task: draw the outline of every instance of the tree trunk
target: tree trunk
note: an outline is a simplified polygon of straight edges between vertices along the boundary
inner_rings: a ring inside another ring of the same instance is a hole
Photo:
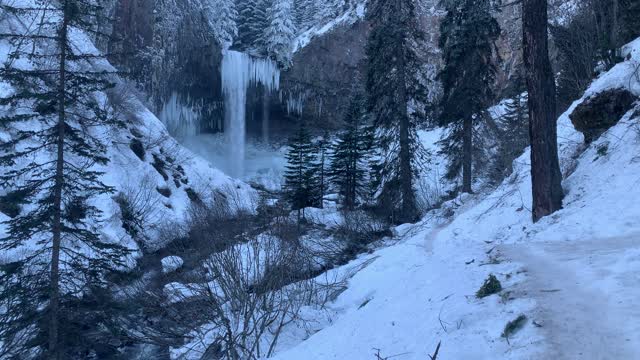
[[[547,23],[548,19],[546,0],[524,0],[522,12],[523,24],[523,54],[527,80],[530,126],[532,188],[533,199],[532,212],[534,222],[547,215],[559,210],[562,206],[563,191],[561,185],[561,174],[559,164],[557,147],[556,103],[554,78],[548,55]]]
[[[49,355],[50,359],[57,360],[61,359],[61,350],[59,346],[59,283],[60,277],[59,264],[61,243],[62,221],[62,190],[64,183],[64,149],[65,127],[66,112],[65,108],[66,66],[67,34],[70,12],[68,1],[63,1],[63,19],[59,35],[59,45],[60,49],[59,66],[58,99],[58,111],[57,140],[56,144],[57,150],[56,169],[54,183],[52,237],[52,251],[50,281],[50,301],[49,308],[50,312],[49,327]]]
[[[321,183],[320,192],[321,190],[320,199],[320,209],[324,209],[324,204],[325,184],[325,151],[323,148],[321,158]]]
[[[463,122],[463,180],[462,193],[472,193],[472,142],[473,126],[471,117],[466,117]]]
[[[407,72],[405,55],[406,47],[409,46],[403,36],[402,31],[398,31],[398,41],[399,53],[397,58],[398,94],[399,139],[400,151],[400,174],[399,174],[402,197],[402,208],[401,221],[406,222],[414,221],[417,215],[414,192],[412,183],[413,179],[413,173],[411,163],[410,138],[409,134],[410,122],[408,111],[408,100],[406,86],[407,86],[406,75]],[[402,5],[402,0],[396,0],[397,17],[401,17],[404,12]]]

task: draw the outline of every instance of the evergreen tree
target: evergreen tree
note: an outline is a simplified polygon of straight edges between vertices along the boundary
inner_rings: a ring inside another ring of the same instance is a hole
[[[424,37],[417,20],[414,0],[374,0],[369,6],[367,17],[371,24],[371,29],[366,48],[368,66],[366,82],[367,98],[367,110],[371,117],[375,129],[376,161],[372,164],[374,175],[373,185],[375,196],[381,206],[394,222],[404,222],[416,220],[418,215],[413,184],[421,157],[421,150],[417,135],[417,123],[421,116],[416,105],[426,103],[424,86],[420,83],[418,47],[422,44]]]
[[[292,0],[275,0],[270,8],[268,16],[270,23],[265,33],[265,43],[267,54],[282,66],[286,67],[290,66],[292,53],[292,44],[296,34],[296,29],[294,23]]]
[[[512,164],[514,160],[522,154],[524,150],[529,144],[529,125],[527,101],[527,96],[525,92],[512,96],[505,104],[505,111],[499,120],[501,126],[499,146],[497,160],[495,166],[496,173],[494,177],[498,181],[512,171]]]
[[[481,114],[490,104],[493,99],[492,89],[496,71],[492,56],[496,41],[500,34],[500,27],[491,14],[492,8],[491,0],[442,0],[447,13],[440,26],[439,46],[443,51],[444,67],[439,75],[443,88],[443,93],[441,118],[442,124],[450,126],[449,133],[441,142],[444,152],[450,159],[448,177],[456,178],[462,167],[463,179],[462,191],[470,194],[472,181],[473,123],[474,119],[479,119]]]
[[[297,29],[303,30],[308,28],[312,26],[315,19],[315,15],[317,12],[317,3],[313,0],[294,0],[294,6],[295,24]]]
[[[303,120],[300,125],[296,134],[289,139],[288,145],[289,149],[286,156],[287,162],[286,170],[284,176],[285,184],[283,190],[284,196],[291,206],[292,210],[297,210],[298,216],[298,223],[304,216],[304,208],[313,205],[314,201],[316,170],[314,163],[316,161],[315,148],[310,135]]]
[[[227,47],[231,45],[238,34],[238,25],[237,27],[238,14],[236,9],[235,0],[205,0],[203,4],[205,12],[210,20],[210,25],[215,37],[223,46]]]
[[[112,69],[99,55],[79,52],[83,47],[74,42],[72,36],[78,29],[97,35],[93,25],[100,8],[88,0],[63,0],[59,2],[37,1],[27,9],[4,4],[2,10],[21,20],[28,19],[38,26],[30,29],[21,28],[22,21],[16,21],[15,31],[0,35],[11,44],[9,57],[0,71],[0,77],[13,88],[0,99],[0,125],[13,136],[8,142],[0,143],[0,188],[23,206],[7,222],[7,236],[0,239],[0,251],[9,253],[9,259],[0,268],[0,352],[11,358],[74,358],[73,350],[65,347],[70,337],[83,332],[73,328],[71,318],[79,315],[78,309],[70,305],[103,285],[105,272],[123,265],[123,257],[129,252],[125,247],[103,240],[97,229],[100,224],[101,210],[91,202],[95,196],[111,193],[112,189],[100,180],[102,173],[96,168],[107,163],[106,147],[102,139],[110,127],[118,125],[103,106],[104,99],[98,92],[111,88]]]
[[[332,145],[331,164],[329,171],[329,177],[331,182],[338,192],[340,196],[343,207],[348,210],[354,210],[360,198],[364,195],[366,187],[367,171],[367,166],[366,159],[370,144],[367,135],[365,120],[364,101],[360,95],[357,95],[351,100],[349,108],[345,116],[345,130],[340,133],[336,142]]]
[[[319,139],[314,143],[315,153],[315,160],[313,164],[314,167],[311,180],[313,185],[312,202],[313,206],[323,209],[324,203],[324,195],[326,194],[327,174],[326,168],[327,152],[329,148],[329,136],[326,132],[323,137]]]
[[[238,36],[235,44],[240,50],[252,52],[258,54],[264,53],[265,47],[265,39],[264,34],[269,24],[268,15],[268,10],[271,5],[271,0],[237,0],[238,24]]]

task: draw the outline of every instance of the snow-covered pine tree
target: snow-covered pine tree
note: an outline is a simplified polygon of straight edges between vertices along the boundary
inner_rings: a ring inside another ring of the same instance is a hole
[[[228,47],[231,45],[238,34],[238,28],[237,23],[238,17],[238,13],[236,9],[235,0],[204,0],[203,6],[215,37],[224,47]]]
[[[270,23],[266,31],[264,39],[268,56],[284,67],[288,67],[291,62],[293,40],[296,34],[296,28],[294,22],[294,16],[292,0],[274,0],[269,10],[268,17]]]
[[[367,176],[367,157],[370,143],[367,133],[365,105],[362,95],[356,94],[352,99],[344,120],[345,128],[339,135],[332,147],[331,162],[328,176],[332,184],[340,196],[342,205],[346,210],[354,210],[360,200],[366,192]]]
[[[447,13],[440,26],[439,46],[443,52],[444,66],[439,75],[443,88],[441,124],[450,126],[448,134],[441,142],[443,153],[450,159],[447,177],[456,178],[462,169],[463,178],[461,191],[470,193],[472,180],[473,125],[474,119],[481,119],[481,114],[490,104],[493,99],[492,87],[495,79],[496,68],[493,58],[495,43],[501,33],[499,25],[492,15],[492,0],[443,0],[441,4],[445,7]]]
[[[384,208],[393,222],[406,222],[416,220],[418,215],[413,184],[421,159],[422,150],[417,137],[417,123],[421,116],[414,104],[425,103],[425,90],[419,80],[421,67],[417,49],[422,43],[424,37],[417,20],[414,0],[374,0],[370,4],[366,15],[372,26],[366,48],[368,67],[366,80],[367,108],[375,129],[376,161],[372,164],[374,180],[373,184],[375,196],[380,206]]]
[[[313,25],[317,11],[317,3],[313,0],[294,0],[294,4],[295,24],[297,29],[301,30],[305,30],[309,28]]]
[[[237,0],[238,23],[238,35],[235,46],[244,51],[249,51],[258,54],[263,54],[265,50],[265,31],[269,25],[268,16],[268,11],[271,5],[272,0]]]
[[[285,182],[283,190],[284,199],[291,205],[291,210],[297,210],[298,224],[304,216],[304,209],[312,204],[314,200],[315,170],[314,162],[316,161],[315,148],[310,134],[307,129],[305,122],[302,121],[296,134],[289,139],[288,145],[289,149],[286,155],[287,163],[284,179]]]
[[[82,357],[67,345],[71,343],[83,343],[83,337],[98,336],[73,327],[82,316],[76,304],[103,285],[106,272],[122,265],[129,250],[121,245],[105,241],[97,230],[101,217],[101,210],[93,201],[97,195],[110,193],[113,189],[99,180],[102,174],[96,166],[107,164],[104,136],[115,126],[121,125],[104,108],[105,98],[98,93],[112,87],[111,79],[114,70],[99,55],[79,52],[86,47],[78,30],[94,33],[95,16],[100,10],[92,0],[62,0],[58,2],[38,1],[26,8],[4,4],[3,9],[14,27],[1,35],[11,46],[9,57],[0,70],[0,77],[13,88],[0,97],[0,126],[12,136],[10,140],[0,144],[0,190],[7,195],[1,201],[11,198],[18,205],[7,224],[7,236],[0,239],[0,251],[7,256],[0,269],[0,357],[28,359],[33,358],[67,359]],[[95,329],[108,332],[107,317],[96,318]],[[34,26],[28,29],[23,27],[30,22]]]

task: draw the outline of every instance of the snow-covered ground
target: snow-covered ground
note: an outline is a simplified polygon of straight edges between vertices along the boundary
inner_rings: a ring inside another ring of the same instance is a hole
[[[399,226],[394,244],[364,256],[344,268],[368,262],[349,281],[348,289],[329,306],[333,315],[325,327],[317,328],[315,334],[292,348],[283,345],[276,359],[285,360],[310,359],[376,359],[375,353],[395,359],[427,359],[441,341],[439,359],[640,359],[639,311],[635,305],[640,294],[640,150],[639,115],[629,111],[621,121],[588,147],[584,148],[582,135],[574,130],[568,116],[586,97],[609,88],[624,87],[640,96],[640,79],[637,72],[640,62],[640,38],[624,49],[630,58],[596,80],[581,99],[559,118],[559,148],[566,196],[563,209],[535,224],[531,220],[530,167],[528,150],[514,163],[514,173],[493,192],[455,199],[444,206],[456,210],[453,219],[444,219],[442,210],[431,212],[419,224]],[[495,274],[504,287],[500,294],[477,300],[475,294],[489,274]],[[521,314],[527,317],[524,328],[507,339],[502,336],[505,325]]]

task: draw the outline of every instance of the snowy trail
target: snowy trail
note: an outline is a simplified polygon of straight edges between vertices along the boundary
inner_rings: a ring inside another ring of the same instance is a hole
[[[533,298],[539,304],[530,319],[541,325],[547,339],[548,348],[546,358],[561,359],[640,359],[640,327],[633,319],[637,319],[640,314],[637,304],[640,297],[640,235],[626,237],[573,242],[546,242],[503,246],[500,251],[512,260],[523,264],[528,274],[527,280],[514,288],[514,295]]]

